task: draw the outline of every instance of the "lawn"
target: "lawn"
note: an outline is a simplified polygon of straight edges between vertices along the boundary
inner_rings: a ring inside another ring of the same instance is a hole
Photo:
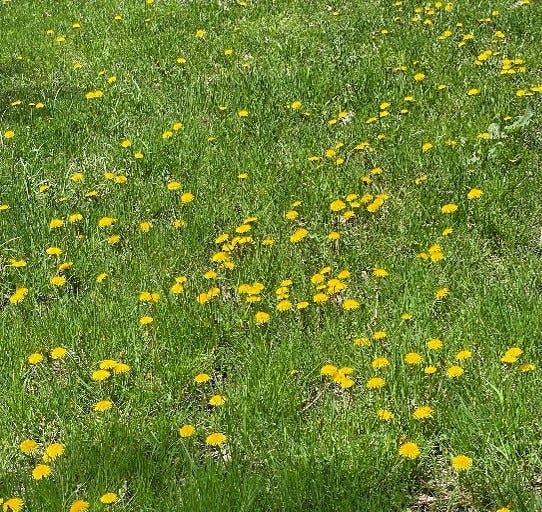
[[[535,512],[542,510],[542,350],[540,342],[542,319],[542,3],[538,0],[415,3],[411,1],[232,0],[2,0],[0,4],[0,421],[0,509],[4,512],[204,511]]]

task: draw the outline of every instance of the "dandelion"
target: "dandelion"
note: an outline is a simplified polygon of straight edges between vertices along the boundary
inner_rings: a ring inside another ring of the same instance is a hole
[[[473,463],[473,462],[472,458],[462,454],[453,457],[452,462],[452,466],[455,470],[460,471],[468,470],[472,467]]]
[[[47,462],[53,460],[55,460],[61,456],[65,452],[64,446],[60,443],[53,443],[47,447],[43,456],[43,460]]]
[[[388,272],[384,269],[382,268],[376,267],[374,268],[373,269],[373,276],[380,278],[386,277],[388,276]]]
[[[241,109],[243,110],[239,110],[237,115],[241,118],[245,118],[249,117],[249,111],[245,109]]]
[[[433,413],[433,409],[429,406],[419,406],[414,410],[413,414],[413,418],[419,420],[424,420],[432,417]]]
[[[387,422],[391,421],[394,417],[394,416],[393,412],[386,409],[378,409],[376,413],[378,417],[381,421]]]
[[[118,495],[112,492],[108,492],[100,497],[100,502],[104,504],[111,504],[115,503],[118,499]]]
[[[269,322],[270,320],[270,315],[265,312],[259,311],[254,315],[254,319],[257,325],[262,325]]]
[[[91,378],[93,381],[97,381],[100,382],[106,380],[111,376],[110,372],[106,370],[100,369],[101,370],[97,370],[92,373]]]
[[[39,446],[37,442],[31,439],[25,439],[20,443],[19,447],[22,452],[27,455],[31,455],[32,454],[36,451]]]
[[[104,412],[111,409],[113,405],[112,401],[106,400],[101,400],[94,405],[93,409],[97,412]]]
[[[224,396],[220,395],[215,395],[211,397],[209,401],[209,405],[215,406],[219,406],[223,405],[226,401],[226,399]]]
[[[441,340],[437,338],[431,338],[427,343],[427,347],[431,350],[437,350],[442,348],[443,344]]]
[[[50,466],[45,464],[38,464],[32,471],[32,478],[35,480],[39,480],[47,478],[51,475],[52,471]]]
[[[34,365],[38,364],[43,361],[44,357],[41,353],[31,353],[28,358],[28,362],[33,365]]]
[[[452,365],[447,369],[446,373],[447,377],[452,378],[457,378],[464,374],[464,369],[461,367],[457,365]]]
[[[426,152],[433,148],[433,144],[429,142],[424,142],[422,146],[422,152]]]
[[[2,508],[3,512],[21,512],[23,508],[24,504],[22,499],[17,497],[13,497],[6,500],[2,503],[2,499],[0,499],[0,504],[2,504]]]
[[[186,204],[192,202],[194,199],[194,195],[190,192],[184,192],[180,197],[180,201],[184,204]]]
[[[438,289],[435,294],[435,298],[436,300],[440,300],[446,297],[449,293],[449,289],[445,287]]]
[[[472,353],[470,350],[466,350],[466,349],[458,352],[455,357],[458,360],[464,360],[468,359],[472,357]]]
[[[194,378],[194,382],[201,384],[209,381],[210,380],[210,376],[208,374],[204,373],[198,373]]]
[[[218,446],[222,444],[226,441],[227,437],[227,436],[222,433],[216,432],[211,434],[206,437],[206,444],[210,446]]]
[[[345,299],[342,304],[343,309],[347,310],[348,311],[358,309],[360,304],[357,300],[353,299]]]
[[[451,214],[457,211],[458,207],[457,204],[453,203],[449,203],[444,205],[441,207],[441,212],[444,214]]]
[[[140,324],[143,325],[147,325],[153,322],[154,320],[152,316],[147,315],[140,317]]]
[[[481,189],[477,188],[472,188],[467,194],[467,198],[470,200],[478,199],[479,198],[483,195],[483,191]]]
[[[419,354],[415,352],[411,352],[406,354],[404,359],[406,364],[413,365],[417,365],[421,364],[423,360],[420,354]]]
[[[181,427],[178,430],[180,437],[184,438],[191,437],[195,432],[195,427],[191,424],[186,424]]]
[[[50,351],[51,358],[55,360],[62,359],[66,356],[67,352],[66,348],[60,347],[55,347]]]
[[[412,460],[417,458],[420,454],[419,448],[417,444],[413,442],[405,442],[400,446],[399,451],[399,455],[404,458],[407,458]]]
[[[90,506],[89,502],[82,500],[77,500],[72,503],[70,507],[69,512],[86,512],[88,511]]]
[[[372,377],[367,381],[366,386],[369,389],[378,389],[382,388],[385,384],[385,380],[383,378],[379,377]]]

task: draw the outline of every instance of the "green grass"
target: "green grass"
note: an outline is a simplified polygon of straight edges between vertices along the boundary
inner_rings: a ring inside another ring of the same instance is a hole
[[[466,2],[431,4],[344,1],[331,7],[324,1],[183,2],[178,0],[85,2],[5,1],[0,6],[0,206],[0,333],[3,353],[0,357],[0,499],[19,497],[30,512],[68,511],[75,500],[89,501],[90,511],[254,510],[381,511],[534,511],[542,509],[540,342],[542,247],[541,158],[542,8],[539,2]],[[222,232],[231,235],[250,216],[250,240],[231,251],[232,270],[211,259],[222,247],[214,241]],[[318,286],[310,280],[324,269],[323,284],[348,269],[347,288],[320,304],[313,302]],[[37,481],[31,475],[49,444],[57,442],[65,447],[48,477]],[[91,375],[106,358],[129,364],[129,371],[96,383]],[[328,364],[352,368],[353,386],[345,388],[319,371]],[[292,310],[280,312],[275,290],[287,279]],[[262,282],[260,302],[248,303],[238,286]],[[421,454],[411,461],[398,453],[404,441],[416,442]],[[329,208],[336,198],[353,205],[350,220]],[[473,459],[469,471],[454,470],[451,459],[461,453]],[[418,257],[438,243],[445,257],[437,262]],[[503,59],[522,59],[515,74],[501,74]],[[424,404],[434,409],[431,419],[415,420],[413,411]],[[225,433],[227,440],[216,448],[204,442],[211,432]],[[523,349],[516,363],[500,361],[510,346]],[[29,438],[40,444],[34,454],[24,454],[19,444]],[[221,292],[203,305],[196,298],[213,286]],[[180,295],[169,291],[178,275],[188,278]],[[386,379],[383,389],[369,389],[366,382],[375,375]],[[195,425],[195,435],[183,439],[178,431],[183,424]],[[110,411],[96,412],[93,406],[102,399],[114,402]],[[157,303],[138,300],[143,290],[160,294]],[[373,213],[366,208],[379,193],[387,198]],[[404,362],[409,351],[423,356],[420,366]],[[309,234],[295,244],[289,237],[302,226]],[[466,371],[451,379],[446,370],[456,363]],[[107,491],[118,495],[113,505],[99,503]],[[373,370],[375,357],[387,357],[389,366]],[[223,406],[208,405],[213,394],[227,397]],[[66,356],[53,361],[50,350],[65,347]],[[111,227],[97,227],[102,217],[119,219]],[[377,409],[393,411],[392,421],[380,420]],[[268,312],[269,322],[258,326],[255,313]],[[442,339],[442,349],[429,350],[427,340]],[[126,184],[104,177],[106,171],[126,178]],[[459,350],[471,350],[472,358],[456,361]],[[484,191],[479,199],[466,198],[473,187]],[[206,384],[193,382],[199,372],[211,376]],[[458,204],[454,214],[440,212],[447,203]],[[61,287],[49,283],[56,274],[67,279]],[[493,53],[478,66],[474,61],[487,49]],[[63,249],[59,257],[45,254],[52,245]],[[358,301],[356,310],[342,308],[348,298]],[[37,365],[27,359],[35,352],[45,356]],[[22,287],[29,291],[19,302],[13,294]],[[195,195],[191,203],[179,201],[185,191]],[[374,277],[373,268],[385,268],[387,277]],[[434,294],[442,287],[450,292],[438,301]],[[63,227],[50,228],[51,219],[63,219]],[[173,179],[181,183],[178,191],[166,188]],[[103,92],[100,98],[85,99],[95,89]],[[153,223],[148,233],[139,229],[142,222]],[[284,217],[292,209],[299,213],[292,221]],[[340,240],[328,240],[331,231],[340,232]],[[203,275],[215,269],[215,280]],[[77,212],[82,221],[68,221]]]

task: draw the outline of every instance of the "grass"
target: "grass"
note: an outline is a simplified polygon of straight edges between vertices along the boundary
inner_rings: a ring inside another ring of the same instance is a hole
[[[533,511],[542,509],[539,333],[542,241],[541,164],[542,7],[537,0],[419,4],[411,2],[284,2],[78,1],[4,0],[0,8],[0,308],[2,407],[0,411],[0,498],[3,510],[64,511],[130,511],[212,510]],[[461,453],[473,461],[470,469],[459,469],[451,462]],[[35,480],[32,472],[39,463],[50,466],[51,475]],[[412,459],[399,454],[409,441],[419,447]],[[65,450],[51,461],[42,458],[58,442]],[[205,443],[213,431],[227,436],[217,447]],[[233,246],[215,240],[223,233],[242,238]],[[412,416],[420,405],[432,408],[429,419]],[[375,375],[385,380],[381,389],[366,386]],[[194,435],[180,437],[182,425],[194,425]],[[95,381],[101,363],[112,375]],[[96,403],[110,400],[112,408],[98,413]],[[35,440],[37,447],[24,453],[22,441]],[[418,353],[421,363],[409,365],[405,356]],[[226,398],[222,405],[208,404],[215,394]],[[211,378],[200,385],[193,379],[203,372]],[[465,371],[458,377],[448,375],[454,365]],[[298,229],[306,229],[306,237],[291,241]],[[447,203],[458,206],[454,213],[441,212]],[[116,219],[110,226],[98,226],[104,217]],[[46,254],[50,247],[61,248],[61,255]],[[111,492],[112,505],[99,501]],[[193,201],[180,201],[190,191]]]

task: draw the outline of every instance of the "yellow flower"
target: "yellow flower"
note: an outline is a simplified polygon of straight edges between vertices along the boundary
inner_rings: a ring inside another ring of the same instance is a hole
[[[31,439],[25,439],[19,445],[20,449],[24,454],[29,455],[36,451],[37,447],[39,446],[37,442]]]
[[[226,400],[227,399],[223,396],[219,395],[215,395],[211,397],[209,401],[209,404],[213,406],[220,406],[224,404]]]
[[[111,504],[115,503],[118,499],[118,498],[117,494],[110,492],[108,492],[100,497],[100,501],[104,504]]]
[[[122,146],[120,147],[126,148],[130,147],[132,144],[131,140],[128,139],[124,139],[126,140],[121,141],[120,145]]]
[[[2,507],[3,512],[21,512],[23,508],[24,504],[23,500],[20,498],[16,497],[12,497],[3,502],[3,504],[2,504],[2,500],[0,498],[0,503]]]
[[[245,109],[243,109],[238,111],[238,117],[243,118],[245,118],[249,116],[249,111]]]
[[[70,223],[74,223],[79,222],[84,219],[81,213],[75,213],[69,215],[68,220]]]
[[[452,462],[452,466],[455,470],[460,471],[471,469],[473,462],[472,458],[462,454],[461,454],[454,457],[453,456]]]
[[[113,372],[116,374],[122,374],[126,373],[130,371],[130,366],[124,363],[118,363],[113,366]]]
[[[446,374],[449,378],[456,378],[460,376],[464,373],[464,369],[461,367],[457,365],[452,365],[454,366],[451,366],[447,369]]]
[[[145,315],[140,318],[140,324],[143,325],[147,325],[153,322],[154,321],[153,317],[149,315]]]
[[[413,442],[406,442],[401,445],[399,451],[399,455],[405,458],[412,459],[416,459],[420,455],[420,451],[418,445]]]
[[[432,350],[437,350],[441,348],[442,348],[443,344],[441,340],[437,338],[432,338],[434,339],[430,339],[427,343],[427,347]]]
[[[380,369],[388,366],[389,364],[389,360],[385,357],[377,357],[372,361],[371,365],[373,369]]]
[[[424,142],[422,146],[422,152],[425,152],[433,148],[433,144],[429,142]]]
[[[480,90],[476,88],[472,88],[468,90],[467,93],[470,96],[475,96],[479,94],[480,92]]]
[[[7,130],[3,135],[5,139],[10,139],[14,137],[15,133],[13,130]]]
[[[64,286],[66,282],[66,278],[64,276],[60,276],[56,275],[58,276],[53,276],[50,280],[50,284],[54,286],[60,287]]]
[[[444,205],[441,207],[441,212],[444,214],[450,214],[456,212],[458,208],[457,204],[453,203],[449,203]]]
[[[433,365],[431,365],[424,368],[424,373],[427,375],[431,375],[437,372],[437,367]]]
[[[112,408],[113,403],[111,401],[107,400],[101,400],[94,405],[94,411],[99,412],[104,412]]]
[[[10,296],[10,303],[15,304],[22,302],[28,293],[28,288],[24,287],[19,287],[21,288],[16,288],[15,292]]]
[[[143,153],[140,151],[138,151],[134,153],[134,158],[137,159],[143,159],[144,157]]]
[[[424,73],[420,72],[419,72],[414,75],[414,80],[418,82],[419,82],[425,79],[426,75]]]
[[[141,222],[139,227],[141,232],[146,233],[150,231],[151,228],[152,230],[153,225],[152,223],[148,221],[143,221],[145,222]]]
[[[267,312],[258,311],[254,316],[255,321],[257,325],[261,325],[269,322],[270,320],[270,316]]]
[[[46,478],[47,478],[51,475],[52,471],[50,466],[45,464],[38,464],[32,471],[32,476],[34,480],[40,480]]]
[[[298,310],[302,310],[305,309],[310,306],[309,302],[305,301],[301,301],[295,305]]]
[[[429,406],[420,406],[415,409],[413,413],[413,417],[418,420],[423,420],[429,418],[431,418],[433,414],[433,409]]]
[[[467,198],[470,200],[476,199],[480,198],[483,194],[483,191],[480,189],[476,188],[472,188],[467,194]]]
[[[55,229],[63,226],[64,225],[64,221],[62,219],[54,218],[50,220],[49,227],[51,229]]]
[[[99,219],[98,223],[98,227],[102,228],[111,226],[112,225],[118,221],[118,219],[117,218],[109,217],[106,216]]]
[[[387,422],[391,421],[394,417],[394,413],[386,409],[378,409],[376,413],[377,413],[378,418],[383,421]]]
[[[12,266],[16,268],[26,267],[27,263],[24,259],[17,260],[15,259],[9,259],[9,263],[11,267]]]
[[[376,267],[374,268],[373,269],[373,276],[380,278],[382,278],[388,276],[388,272],[385,269]]]
[[[190,192],[184,192],[180,197],[181,202],[185,204],[193,201],[194,199],[194,195]]]
[[[455,356],[457,360],[463,360],[468,359],[472,357],[472,352],[469,350],[461,350]]]
[[[51,358],[56,360],[58,359],[62,359],[66,356],[67,352],[66,348],[60,347],[56,347],[51,350],[50,355],[51,353]]]
[[[194,377],[194,382],[201,384],[206,382],[210,380],[210,376],[208,374],[204,373],[200,373]]]
[[[89,502],[82,500],[77,500],[72,503],[70,507],[69,512],[86,512],[89,510],[89,506],[90,506]]]
[[[207,444],[211,446],[217,446],[222,444],[226,441],[227,437],[227,436],[222,433],[216,432],[211,434],[206,437],[206,444]]]
[[[383,378],[379,377],[372,377],[367,381],[366,386],[369,389],[378,389],[382,388],[385,384],[385,380]]]
[[[343,309],[348,310],[354,310],[359,308],[359,303],[357,300],[353,299],[345,299],[342,304]]]
[[[445,297],[449,294],[449,289],[445,287],[438,289],[435,294],[435,299],[440,300]]]
[[[28,362],[33,365],[37,364],[43,361],[44,358],[42,354],[40,353],[32,353],[28,358]]]
[[[107,278],[107,273],[103,272],[99,274],[98,274],[96,278],[96,282],[101,283]]]
[[[320,374],[323,375],[333,378],[337,373],[338,369],[334,366],[329,364],[323,366],[320,371]]]
[[[52,246],[52,247],[47,248],[46,251],[47,254],[53,256],[57,256],[61,254],[62,254],[63,251],[60,248]]]
[[[422,359],[421,355],[415,352],[411,352],[406,354],[404,359],[407,364],[412,365],[418,365],[422,363]]]
[[[197,31],[196,29],[195,37],[198,38],[204,38],[206,31],[203,29],[198,29]]]
[[[277,310],[281,311],[282,312],[290,310],[292,308],[292,304],[290,300],[284,299],[285,300],[281,300],[277,305]]]
[[[64,446],[60,443],[53,443],[47,447],[43,456],[43,460],[47,462],[52,460],[56,460],[59,457],[64,453]]]
[[[313,296],[313,302],[320,304],[324,303],[328,301],[329,297],[328,295],[322,292],[319,292]]]
[[[97,381],[103,381],[107,379],[111,376],[110,372],[106,370],[100,369],[92,373],[91,378],[92,380]]]
[[[118,363],[118,362],[112,359],[105,359],[107,360],[102,360],[99,364],[99,368],[103,370],[109,370],[114,368]]]
[[[180,427],[178,432],[179,432],[180,437],[186,438],[187,437],[191,437],[195,432],[195,427],[190,424],[186,424],[181,427]]]

